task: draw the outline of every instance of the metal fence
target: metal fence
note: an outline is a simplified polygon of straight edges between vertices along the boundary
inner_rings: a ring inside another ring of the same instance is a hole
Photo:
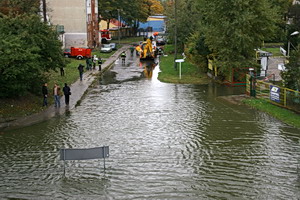
[[[271,83],[265,82],[261,80],[254,80],[254,85],[252,82],[251,84],[251,79],[250,75],[246,75],[246,92],[247,94],[251,94],[251,90],[255,90],[255,96],[258,98],[263,98],[269,100],[270,103],[283,107],[293,110],[297,112],[300,112],[300,92],[298,91],[282,87]],[[252,87],[251,86],[252,83]]]

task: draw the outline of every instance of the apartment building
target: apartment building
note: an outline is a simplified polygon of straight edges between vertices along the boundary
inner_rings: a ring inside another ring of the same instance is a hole
[[[74,47],[86,47],[93,48],[99,46],[100,37],[99,33],[98,12],[98,0],[46,0],[46,4],[47,20],[53,25],[57,26],[60,37],[62,41],[65,48]],[[41,5],[44,3],[41,1]]]

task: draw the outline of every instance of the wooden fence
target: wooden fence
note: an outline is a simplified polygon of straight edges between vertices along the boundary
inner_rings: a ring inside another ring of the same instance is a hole
[[[252,90],[256,91],[255,92],[255,96],[258,98],[262,98],[267,99],[273,104],[293,110],[297,112],[300,112],[300,92],[298,91],[286,88],[270,83],[259,80],[252,79],[254,82],[251,87],[251,79],[250,75],[246,75],[246,93],[250,95]]]

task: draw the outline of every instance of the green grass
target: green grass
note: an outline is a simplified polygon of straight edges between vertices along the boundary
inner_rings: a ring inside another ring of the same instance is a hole
[[[0,99],[0,118],[5,118],[6,120],[13,119],[17,117],[27,116],[28,115],[36,113],[42,110],[43,110],[42,103],[42,97],[40,97],[30,94],[29,93],[26,97],[22,97],[11,99]]]
[[[277,106],[270,103],[266,100],[262,99],[255,99],[251,98],[253,99],[246,99],[242,102],[261,111],[265,112],[278,119],[282,121],[287,124],[300,128],[300,115],[291,111]]]
[[[169,54],[174,54],[175,50],[174,46],[172,45],[166,44],[168,45],[164,45],[164,53],[168,55]]]
[[[116,52],[117,51],[113,51],[109,53],[101,53],[100,50],[96,49],[98,50],[93,50],[92,53],[92,55],[96,55],[99,59],[99,57],[102,58],[107,59],[108,58]]]
[[[283,56],[280,52],[280,48],[262,48],[261,50],[269,52],[273,54],[273,56]]]
[[[208,77],[202,72],[201,72],[200,68],[192,64],[186,59],[181,65],[181,79],[179,79],[179,64],[177,64],[177,70],[174,69],[174,55],[172,54],[166,54],[169,56],[162,56],[160,60],[160,69],[161,71],[158,76],[158,79],[163,82],[171,83],[192,84],[206,84],[210,81]],[[165,46],[165,51],[172,52],[173,48],[172,46],[168,45]]]
[[[143,41],[143,37],[127,37],[129,38],[124,38],[120,39],[120,43],[123,44],[128,44],[137,43],[135,42]],[[112,40],[111,43],[117,43],[118,45],[118,40]]]
[[[283,46],[284,44],[282,42],[279,42],[275,43],[265,43],[264,42],[263,47],[269,48],[268,47],[280,46]]]

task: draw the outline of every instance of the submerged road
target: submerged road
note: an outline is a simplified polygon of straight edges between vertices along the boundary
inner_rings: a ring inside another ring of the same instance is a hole
[[[233,105],[221,100],[219,96],[243,93],[243,88],[230,88],[212,84],[203,86],[170,84],[158,82],[159,66],[154,63],[140,64],[136,58],[128,56],[126,64],[122,65],[118,59],[110,71],[105,73],[94,87],[90,88],[80,105],[62,115],[41,123],[17,130],[8,131],[0,135],[0,199],[160,199],[300,199],[300,181],[299,166],[300,158],[300,130],[282,123],[265,114],[243,106]],[[106,161],[106,169],[104,173],[102,160],[71,161],[66,163],[66,177],[63,176],[63,162],[59,160],[58,150],[62,147],[71,148],[90,148],[105,145],[110,146],[110,156]]]

